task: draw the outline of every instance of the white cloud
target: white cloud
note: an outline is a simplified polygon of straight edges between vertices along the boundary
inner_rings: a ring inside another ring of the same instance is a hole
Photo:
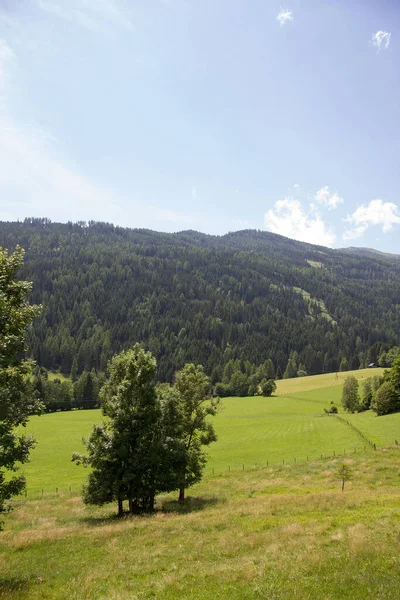
[[[319,214],[312,208],[306,212],[299,200],[287,196],[284,200],[280,200],[275,203],[274,208],[267,211],[264,216],[264,221],[266,229],[275,233],[297,240],[319,245],[328,246],[332,246],[335,240],[335,234],[329,230]]]
[[[38,8],[57,17],[77,24],[82,27],[91,31],[106,31],[110,24],[116,25],[129,30],[133,30],[133,26],[125,0],[36,0]]]
[[[358,238],[371,226],[382,225],[382,232],[385,233],[391,230],[394,225],[400,224],[400,213],[397,205],[389,202],[384,202],[380,199],[376,199],[371,201],[368,205],[361,205],[351,214],[344,221],[351,226],[343,233],[343,239],[346,240]]]
[[[338,205],[344,202],[343,198],[339,196],[337,192],[332,192],[329,190],[329,186],[324,186],[316,192],[315,199],[318,203],[325,206],[330,210],[337,208]]]
[[[287,23],[291,21],[293,21],[293,14],[291,10],[285,9],[281,9],[276,18],[280,24],[281,27],[285,25]]]
[[[386,31],[382,31],[380,30],[373,34],[371,39],[370,43],[377,48],[377,52],[379,53],[381,49],[387,50],[389,47],[391,40],[391,33]]]

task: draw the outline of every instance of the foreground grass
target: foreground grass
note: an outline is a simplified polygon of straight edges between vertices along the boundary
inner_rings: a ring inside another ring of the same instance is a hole
[[[334,472],[344,459],[338,458],[270,468],[259,468],[207,478],[191,491],[192,497],[185,507],[179,507],[173,495],[160,497],[157,512],[151,516],[114,519],[114,506],[98,509],[84,507],[78,497],[68,495],[19,502],[15,511],[6,518],[6,529],[0,536],[0,599],[51,599],[130,600],[154,598],[165,600],[187,598],[200,600],[214,598],[235,600],[252,598],[287,599],[398,599],[400,586],[400,557],[398,551],[400,536],[400,450],[395,448],[347,458],[355,476],[342,494]]]

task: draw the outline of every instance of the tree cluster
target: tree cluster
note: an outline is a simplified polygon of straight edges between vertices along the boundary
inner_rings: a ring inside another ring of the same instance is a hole
[[[345,379],[342,395],[342,404],[345,410],[352,413],[365,411],[371,408],[379,416],[400,411],[400,357],[394,359],[393,365],[390,371],[385,371],[382,377],[377,376],[369,378],[362,383],[361,395],[359,389],[359,383],[354,376],[350,376]]]
[[[33,372],[32,383],[34,392],[37,398],[43,402],[45,412],[65,411],[77,409],[89,409],[100,407],[99,392],[105,380],[105,373],[97,373],[93,370],[89,372],[85,370],[74,380],[55,377],[50,378],[48,372],[45,368],[36,366]]]
[[[137,344],[133,348],[116,355],[109,364],[108,377],[100,391],[101,405],[105,421],[95,426],[87,442],[87,455],[75,453],[72,458],[76,463],[92,466],[84,492],[84,501],[89,504],[102,504],[113,502],[118,503],[118,513],[122,516],[124,500],[128,502],[129,512],[153,510],[157,493],[179,490],[179,500],[184,501],[185,489],[200,480],[206,461],[206,455],[203,448],[217,439],[209,417],[216,414],[220,400],[211,396],[211,384],[202,367],[188,364],[176,374],[174,384],[156,387],[156,359]]]
[[[275,371],[273,361],[269,359],[257,367],[248,361],[231,360],[225,365],[222,376],[222,382],[215,384],[215,392],[219,397],[236,396],[240,397],[261,395],[262,396],[271,396],[276,389],[274,378]]]

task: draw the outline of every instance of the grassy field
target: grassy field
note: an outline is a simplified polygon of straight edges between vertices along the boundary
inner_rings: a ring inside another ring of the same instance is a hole
[[[304,461],[320,457],[340,454],[364,451],[365,442],[356,431],[333,417],[325,416],[323,409],[333,401],[339,405],[344,374],[340,373],[337,381],[335,374],[278,381],[278,397],[266,398],[226,398],[223,402],[224,407],[215,420],[219,441],[210,446],[207,472],[216,474],[250,468],[256,465],[276,465],[285,462]],[[28,495],[33,496],[59,491],[79,491],[88,471],[70,462],[72,451],[83,451],[82,438],[89,436],[93,423],[101,421],[100,410],[54,413],[32,418],[28,430],[37,437],[37,447],[32,453],[32,462],[24,467],[28,482]],[[372,411],[357,415],[346,415],[346,419],[352,422],[370,439],[380,447],[393,444],[400,430],[400,414],[377,418]],[[378,371],[365,370],[353,372],[361,379]]]
[[[366,379],[377,375],[381,376],[385,369],[377,368],[373,369],[366,369],[344,372],[332,373],[299,378],[287,379],[277,381],[277,395],[279,396],[318,389],[335,387],[342,388],[345,379],[350,375],[355,377],[361,382]]]
[[[340,600],[398,600],[400,585],[400,488],[399,447],[346,458],[353,472],[353,478],[342,493],[335,472],[343,459],[325,459],[306,463],[257,468],[206,478],[192,490],[190,499],[182,509],[176,502],[174,494],[159,498],[157,512],[152,516],[114,519],[115,506],[96,508],[83,506],[78,496],[67,494],[42,499],[18,501],[15,512],[6,517],[6,530],[0,534],[0,598],[18,600],[117,600],[176,599],[208,600],[212,598],[235,600],[259,599],[280,600]]]
[[[71,451],[82,449],[81,439],[101,417],[100,411],[77,411],[44,415],[31,420],[28,430],[37,436],[38,444],[26,469],[29,491],[27,497],[15,501],[15,510],[5,517],[5,531],[0,534],[0,600],[148,600],[264,599],[279,600],[398,599],[400,586],[400,448],[394,441],[400,433],[400,414],[377,418],[371,411],[357,415],[340,414],[346,421],[324,415],[323,408],[340,402],[341,388],[346,374],[320,376],[279,382],[279,396],[271,398],[224,398],[224,408],[215,420],[219,441],[210,448],[210,460],[202,482],[190,490],[185,507],[177,504],[175,494],[158,497],[155,515],[115,519],[116,506],[84,507],[79,496],[80,486],[88,472],[70,462]],[[336,472],[344,461],[351,467],[352,477],[342,494]],[[351,423],[378,446],[376,452],[367,444],[347,422]],[[360,379],[371,375],[371,371],[354,373]]]

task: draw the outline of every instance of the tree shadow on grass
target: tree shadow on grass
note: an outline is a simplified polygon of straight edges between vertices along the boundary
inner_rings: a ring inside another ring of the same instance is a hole
[[[162,503],[162,512],[167,513],[177,513],[182,514],[191,513],[197,511],[203,510],[209,507],[225,502],[225,498],[209,497],[192,497],[188,496],[185,500],[184,503],[180,503],[176,500],[168,500]]]
[[[23,592],[27,593],[32,584],[32,578],[13,576],[0,576],[0,598],[10,597],[14,594]],[[25,596],[28,597],[28,595]]]
[[[91,527],[98,527],[104,525],[109,525],[113,523],[119,523],[129,515],[125,514],[121,517],[119,517],[116,511],[115,513],[111,513],[103,516],[89,516],[81,518],[80,521]]]
[[[115,513],[110,513],[106,515],[98,516],[91,516],[83,517],[80,521],[91,527],[99,527],[107,525],[116,524],[134,518],[150,518],[159,513],[164,513],[185,514],[199,511],[226,501],[225,498],[209,497],[194,497],[188,496],[182,504],[175,500],[170,500],[162,501],[160,507],[151,512],[145,512],[141,511],[130,514],[126,511],[122,517]]]

